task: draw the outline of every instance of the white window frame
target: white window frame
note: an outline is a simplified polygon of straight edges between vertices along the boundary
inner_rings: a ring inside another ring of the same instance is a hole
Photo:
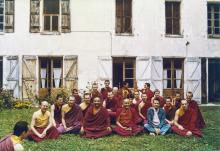
[[[61,16],[62,18],[61,11],[61,0],[59,0],[59,14],[57,15],[50,15],[53,16],[58,16],[58,31],[52,31],[52,25],[52,23],[50,28],[51,30],[49,31],[45,31],[44,28],[44,15],[45,17],[43,10],[44,12],[44,0],[41,0],[40,3],[40,33],[43,34],[50,34],[48,35],[53,34],[61,34]],[[51,20],[52,16],[50,19],[51,23],[52,22],[52,18]]]

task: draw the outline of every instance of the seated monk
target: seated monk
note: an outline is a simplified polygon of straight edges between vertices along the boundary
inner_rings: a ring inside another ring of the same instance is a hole
[[[169,125],[166,121],[165,111],[161,108],[160,107],[160,103],[159,99],[155,98],[153,100],[153,107],[150,107],[147,112],[147,124],[144,125],[144,128],[151,133],[149,134],[155,136],[155,134],[158,135],[164,135],[168,132],[170,128],[170,123]]]
[[[63,97],[61,95],[57,95],[55,103],[51,106],[51,115],[53,126],[57,127],[61,126],[59,125],[62,124],[61,109],[63,105]]]
[[[37,142],[44,141],[42,140],[49,139],[57,139],[59,137],[59,133],[55,127],[53,126],[51,116],[49,111],[47,111],[48,107],[48,102],[44,101],[40,103],[42,104],[41,105],[40,110],[39,110],[35,112],[34,113],[32,117],[31,126],[31,131],[29,137],[29,139],[33,140]]]
[[[85,115],[83,123],[83,127],[81,127],[81,131],[82,137],[91,138],[98,138],[111,134],[112,131],[110,125],[110,121],[109,117],[108,112],[102,105],[101,99],[99,97],[95,97],[93,101],[93,105],[89,108]]]
[[[148,123],[147,122],[147,111],[151,106],[152,108],[151,100],[148,99],[146,93],[144,93],[140,96],[142,97],[142,102],[139,104],[138,109],[139,116],[143,119],[144,124]]]
[[[154,98],[155,99],[159,100],[160,106],[160,108],[164,108],[163,107],[165,103],[165,101],[163,97],[161,96],[160,95],[160,90],[159,89],[155,89],[154,93],[154,97],[151,99],[152,105],[153,103]]]
[[[173,125],[173,122],[176,110],[175,106],[172,105],[172,102],[170,97],[167,97],[166,99],[166,103],[163,108],[165,110],[166,116],[166,121],[171,125]]]
[[[123,108],[118,109],[116,115],[117,117],[116,126],[114,130],[117,133],[122,136],[132,136],[136,135],[144,130],[144,129],[137,125],[137,120],[138,114],[134,108],[131,108],[131,103],[129,99],[124,99],[123,102]]]
[[[108,111],[111,122],[111,123],[115,123],[116,119],[117,102],[118,101],[114,99],[113,96],[112,92],[108,92],[108,95],[106,99],[103,104],[103,105],[107,110]]]
[[[176,109],[180,108],[181,104],[181,99],[182,101],[181,94],[178,92],[176,92],[176,94],[172,101],[172,105],[176,107]]]
[[[199,107],[196,101],[191,99],[193,98],[193,93],[189,91],[188,93],[187,91],[186,98],[186,99],[189,105],[189,107],[188,107],[190,111],[193,116],[192,117],[192,122],[195,123],[197,128],[201,129],[205,127],[205,125],[206,125],[202,115]]]
[[[75,103],[75,98],[74,96],[70,96],[68,102],[68,104],[63,105],[62,110],[62,125],[59,127],[58,128],[59,133],[77,133],[79,132],[81,128],[81,124],[83,119],[83,114],[81,108],[76,104]]]
[[[91,99],[90,95],[87,91],[84,95],[84,99],[82,103],[79,105],[83,113],[83,117],[85,117],[85,115],[88,109],[91,105],[90,101]]]
[[[197,127],[196,128],[196,123],[193,119],[194,114],[190,114],[193,113],[190,111],[188,102],[185,100],[181,100],[181,107],[176,111],[174,119],[174,126],[172,126],[172,130],[176,133],[182,136],[189,136],[194,135],[200,137],[202,136],[201,130]]]
[[[24,151],[24,148],[21,143],[22,143],[22,140],[27,137],[29,128],[28,127],[28,123],[24,121],[20,121],[16,123],[13,130],[13,134],[5,137],[6,138],[1,139],[0,142],[0,150],[3,151]]]
[[[82,99],[80,95],[79,94],[77,89],[73,89],[72,92],[72,94],[75,98],[75,104],[79,105],[81,103]]]

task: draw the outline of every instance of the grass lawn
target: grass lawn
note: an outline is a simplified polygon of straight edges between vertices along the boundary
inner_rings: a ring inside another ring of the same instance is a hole
[[[137,151],[145,150],[149,150],[155,151],[159,150],[168,151],[187,151],[191,150],[196,151],[205,151],[220,150],[220,107],[202,107],[201,109],[204,117],[207,124],[207,127],[203,130],[204,136],[203,138],[194,138],[196,137],[188,138],[184,138],[174,134],[170,134],[166,136],[161,136],[153,137],[146,134],[142,134],[138,136],[127,138],[121,137],[115,134],[108,137],[97,139],[88,139],[82,138],[78,135],[63,135],[57,140],[51,140],[45,141],[41,143],[36,143],[25,140],[23,144],[26,150],[31,151],[61,151],[90,150],[112,150],[110,151],[119,150],[132,150],[130,151],[139,150]],[[16,121],[21,120],[25,120],[30,122],[32,114],[34,111],[34,109],[24,109],[20,110],[5,110],[0,112],[0,138],[10,133]]]

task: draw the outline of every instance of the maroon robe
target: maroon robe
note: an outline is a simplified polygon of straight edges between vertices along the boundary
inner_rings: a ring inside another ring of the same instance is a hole
[[[184,114],[183,116],[179,117],[178,122],[179,124],[183,126],[184,130],[180,130],[176,125],[172,126],[172,130],[176,133],[182,136],[188,136],[185,134],[189,131],[191,131],[193,135],[200,137],[202,136],[202,134],[201,130],[197,127],[196,128],[196,124],[194,120],[195,116],[194,118],[195,114],[194,116],[189,108],[188,109]]]
[[[193,121],[196,125],[196,127],[201,129],[205,127],[206,125],[200,110],[198,105],[196,101],[192,100],[189,102],[189,104],[188,108],[190,109],[192,115],[194,115],[192,118],[192,123]]]
[[[181,100],[183,99],[179,98],[181,99],[176,99],[175,97],[175,105],[176,109],[179,109],[181,106]]]
[[[147,117],[147,112],[150,107],[152,107],[152,105],[151,100],[148,100],[148,98],[144,105],[141,109],[141,114],[147,119],[145,120],[149,119]],[[147,123],[147,121],[143,122],[146,123]]]
[[[116,119],[116,115],[117,105],[117,100],[114,98],[111,99],[111,100],[107,98],[106,101],[106,109],[110,109],[112,111],[108,111],[111,122],[111,123],[115,123]]]
[[[0,151],[14,151],[14,148],[13,143],[11,139],[11,135],[7,136],[1,139],[0,142]]]
[[[123,100],[122,96],[119,94],[116,95],[115,96],[114,94],[113,99],[116,100],[116,108],[122,108]]]
[[[32,140],[37,141],[35,142],[40,142],[47,139],[57,139],[59,137],[59,133],[57,129],[53,126],[51,128],[47,130],[47,133],[45,137],[44,138],[40,138],[31,130],[29,135],[29,139]],[[46,128],[41,128],[35,127],[36,130],[41,134],[44,130]]]
[[[81,108],[77,105],[75,104],[66,114],[65,112],[64,120],[65,118],[66,126],[68,127],[72,127],[74,128],[70,131],[73,132],[73,131],[76,132],[80,131],[81,127],[82,123],[81,125],[83,118],[83,114]]]
[[[139,111],[138,107],[141,102],[141,98],[140,100],[139,98],[134,100],[136,100],[136,104],[135,102],[134,104],[132,100],[131,108],[134,108],[138,114],[139,112]],[[137,123],[141,123],[143,120],[139,115],[139,113],[136,120],[137,120]]]
[[[91,103],[93,103],[93,99],[96,97],[98,97],[102,100],[103,100],[102,95],[99,91],[92,91],[91,94]]]
[[[152,92],[149,88],[149,90],[143,89],[141,91],[142,94],[146,94],[147,95],[147,99],[151,101],[152,97],[154,97],[154,95],[153,90]]]
[[[175,107],[171,105],[172,106],[167,106],[165,103],[164,108],[166,115],[166,119],[170,121],[172,121],[173,120],[175,116],[176,108]]]
[[[61,107],[60,107],[55,104],[53,105],[55,106],[54,113],[54,119],[55,121],[57,126],[60,126],[58,125],[62,123],[62,118],[61,114],[62,104],[61,106]]]
[[[85,117],[87,111],[91,105],[90,103],[82,112],[83,113],[83,117]]]
[[[135,109],[134,108],[124,109],[126,108],[122,108],[118,109],[116,114],[117,118],[117,121],[124,127],[128,127],[132,129],[130,130],[126,130],[117,125],[114,129],[115,132],[122,136],[132,136],[136,135],[142,131],[143,131],[143,128],[137,125],[137,119],[138,115]]]
[[[108,112],[105,108],[101,106],[100,110],[94,115],[93,112],[93,106],[91,106],[86,113],[83,124],[84,132],[83,137],[90,138],[98,138],[111,134],[111,131],[107,130],[107,127],[110,127],[110,121],[109,117]]]
[[[109,92],[113,91],[112,90],[112,88],[110,87],[106,87],[102,89],[104,90],[101,92],[103,100],[107,99],[108,93]]]
[[[80,95],[76,94],[72,95],[75,97],[75,103],[78,105],[81,103],[82,99]]]

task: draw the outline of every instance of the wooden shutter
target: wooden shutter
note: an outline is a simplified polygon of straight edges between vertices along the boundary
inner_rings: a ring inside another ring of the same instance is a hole
[[[4,56],[3,65],[4,66],[3,69],[4,75],[6,75],[6,83],[4,83],[6,88],[6,89],[11,90],[12,93],[15,98],[19,98],[20,94],[19,96],[19,61],[18,56],[6,56],[5,58]]]
[[[31,0],[30,3],[30,32],[31,32],[35,33],[40,32],[40,0]]]
[[[73,56],[69,55],[71,56],[64,56],[64,62],[63,66],[64,72],[64,86],[69,92],[70,94],[71,92],[71,90],[78,87],[78,72],[77,74],[78,69],[77,56]]]
[[[109,80],[111,84],[112,82],[112,57],[110,56],[99,56],[98,59],[98,78],[102,83],[103,84],[105,80]]]
[[[23,99],[27,99],[29,100],[34,99],[34,98],[36,94],[36,89],[37,91],[36,84],[37,84],[36,81],[36,60],[37,60],[36,56],[23,56],[22,63],[22,93]]]
[[[152,87],[153,91],[155,89],[159,89],[161,92],[161,96],[162,94],[163,86],[162,82],[163,76],[162,72],[163,74],[163,62],[162,57],[152,57],[151,72],[151,79]]]
[[[188,91],[192,91],[193,93],[194,99],[199,103],[201,103],[201,59],[199,58],[190,57],[185,59],[185,67],[184,71],[185,83],[186,86],[184,87],[185,89],[185,94]]]
[[[70,0],[61,0],[61,29],[63,33],[67,33],[71,31],[70,24]]]
[[[144,83],[149,82],[150,84],[151,76],[151,61],[150,57],[146,57],[140,56],[141,57],[137,57],[136,60],[136,70],[137,84],[139,89],[143,87],[144,85]]]
[[[14,32],[14,0],[5,0],[5,31],[6,33],[10,33]]]

